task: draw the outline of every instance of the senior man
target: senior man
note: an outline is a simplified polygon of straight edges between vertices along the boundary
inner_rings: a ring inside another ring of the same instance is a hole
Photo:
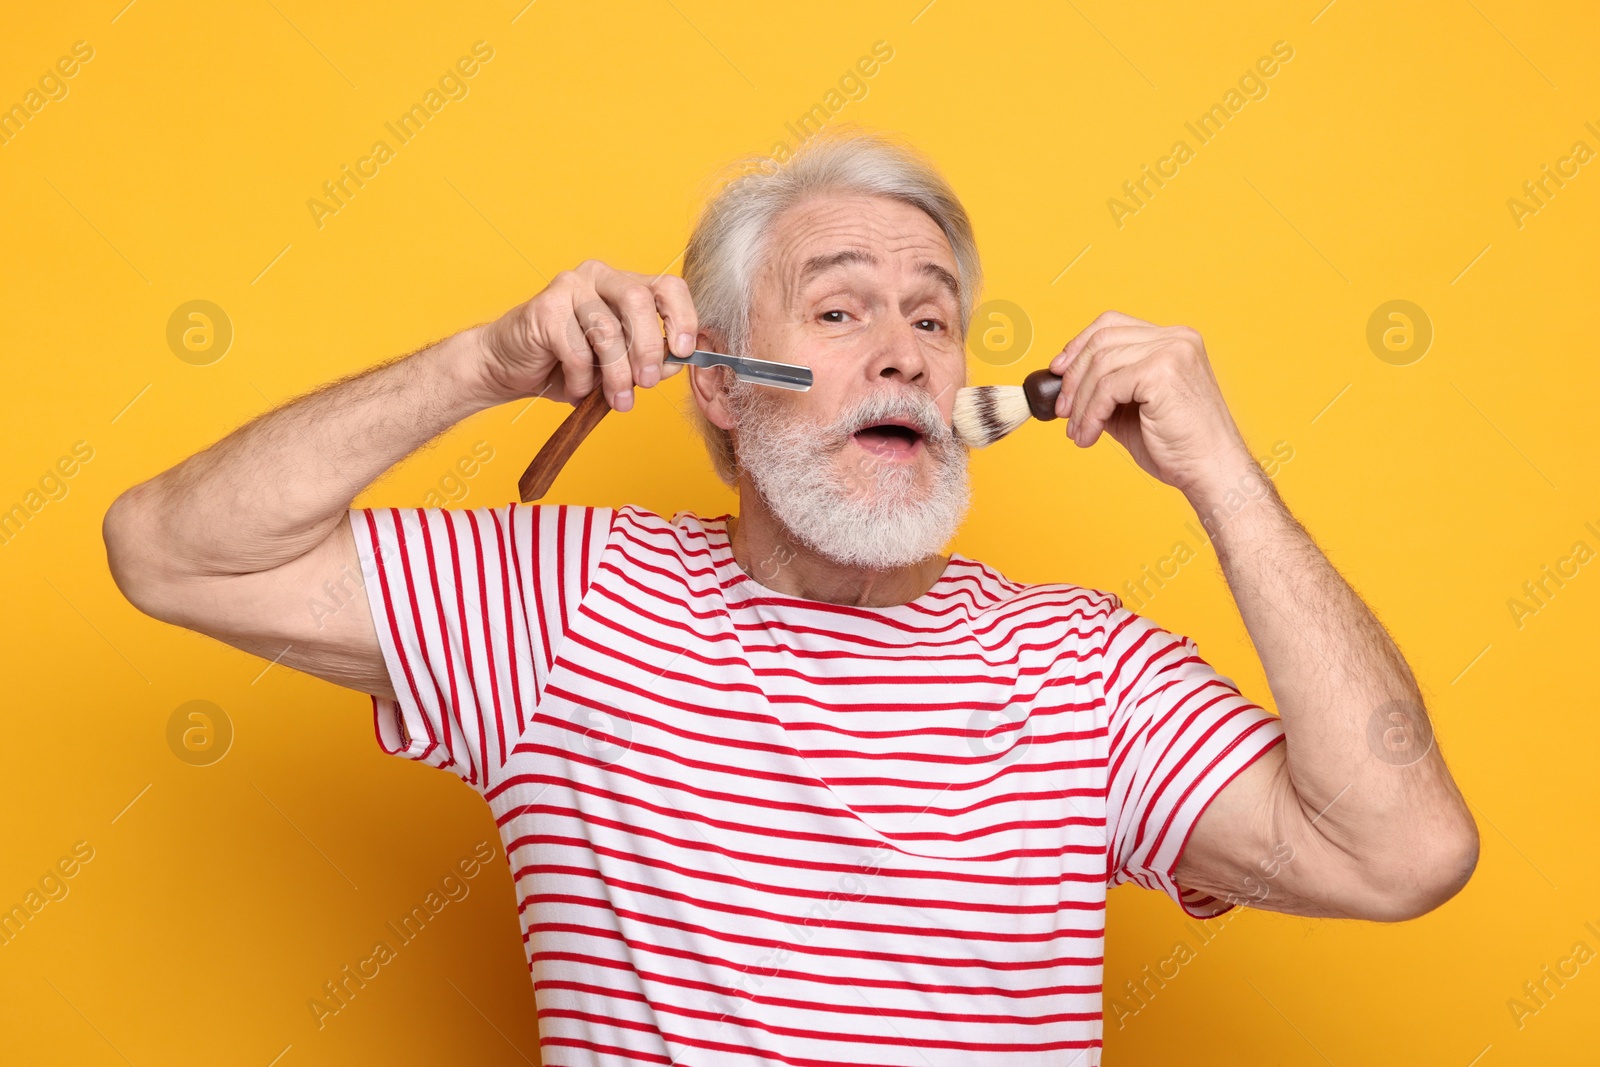
[[[1281,503],[1229,415],[1196,331],[1105,313],[1056,356],[1069,437],[1084,449],[1108,432],[1151,474],[1182,491],[1207,526],[1280,711],[1270,715],[1202,660],[1193,642],[1125,609],[1116,595],[1071,584],[1022,584],[961,553],[941,554],[968,510],[967,455],[949,426],[980,269],[969,220],[951,189],[922,155],[891,138],[857,131],[815,138],[781,165],[746,169],[708,204],[689,242],[682,281],[586,262],[507,315],[283,406],[119,498],[104,523],[112,574],[143,612],[370,695],[382,749],[456,774],[489,802],[512,868],[546,1064],[1098,1064],[1106,889],[1127,881],[1167,893],[1192,917],[1214,916],[1241,902],[1293,914],[1397,921],[1426,913],[1463,887],[1476,864],[1477,830],[1433,742],[1419,689],[1395,644]],[[679,367],[661,363],[667,345],[682,355],[697,345],[810,366],[815,387],[794,394],[731,381],[724,368],[691,371],[693,403],[718,473],[739,491],[739,515],[664,517],[633,505],[351,509],[355,494],[416,448],[478,410],[529,396],[576,402],[600,382],[618,412]],[[1113,523],[1116,509],[1083,500],[1077,513]]]

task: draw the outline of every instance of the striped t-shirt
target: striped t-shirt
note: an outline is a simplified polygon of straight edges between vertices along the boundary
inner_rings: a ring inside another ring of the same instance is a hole
[[[453,772],[488,800],[512,869],[546,1065],[1098,1065],[1106,890],[1127,880],[1166,893],[1196,918],[1228,910],[1226,901],[1178,887],[1171,876],[1194,821],[1221,787],[1283,737],[1281,724],[1200,659],[1196,644],[1124,609],[1114,594],[1067,584],[1021,584],[958,552],[927,593],[900,606],[854,607],[782,595],[759,582],[783,561],[759,561],[748,575],[731,554],[726,520],[680,512],[671,520],[640,507],[511,506],[350,510],[379,640],[398,699],[373,698],[377,739],[385,751]]]

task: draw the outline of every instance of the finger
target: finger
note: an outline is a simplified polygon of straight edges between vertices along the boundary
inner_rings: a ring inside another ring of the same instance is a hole
[[[590,279],[599,307],[591,311],[589,341],[599,360],[603,385],[609,403],[616,410],[629,410],[633,402],[633,387],[637,378],[633,350],[642,337],[647,345],[660,334],[653,316],[653,300],[648,290],[638,282],[637,275],[615,269],[597,259],[584,263],[586,277]]]
[[[626,274],[614,290],[616,295],[609,298],[621,315],[627,339],[627,354],[630,364],[630,381],[642,387],[651,387],[659,381],[661,361],[664,349],[660,322],[657,315],[655,294],[640,275]]]
[[[1095,332],[1106,327],[1128,325],[1151,325],[1136,318],[1114,310],[1107,310],[1098,316],[1064,346],[1063,350],[1051,361],[1050,368],[1054,373],[1060,374],[1078,354]]]
[[[1075,385],[1072,394],[1067,400],[1068,424],[1069,433],[1075,433],[1077,426],[1084,421],[1088,406],[1095,393],[1098,383],[1105,377],[1142,358],[1149,346],[1134,344],[1125,344],[1120,346],[1095,351],[1089,365]]]
[[[687,283],[679,276],[663,274],[654,279],[651,284],[655,297],[657,310],[664,321],[670,350],[676,355],[686,356],[694,351],[699,329],[698,318]],[[665,366],[662,377],[670,376],[682,368],[682,364],[670,364]]]
[[[1115,410],[1121,405],[1142,402],[1147,399],[1145,385],[1149,365],[1136,360],[1103,375],[1097,379],[1085,405],[1084,414],[1069,427],[1069,434],[1080,447],[1087,448],[1096,442]]]
[[[583,330],[577,319],[576,299],[571,289],[556,288],[557,281],[565,284],[571,280],[570,272],[561,272],[547,291],[552,299],[540,311],[534,333],[545,340],[543,346],[556,358],[557,366],[550,377],[552,384],[559,374],[561,391],[549,395],[559,395],[569,403],[576,404],[589,394],[595,383],[594,356],[583,335]]]
[[[581,335],[583,348],[590,366],[598,369],[599,383],[611,407],[616,410],[628,410],[632,403],[632,370],[628,359],[623,325],[610,308],[593,290],[589,290],[587,299],[581,299],[574,308],[574,321]],[[589,388],[595,388],[592,375]]]
[[[1062,385],[1056,407],[1058,415],[1063,416],[1081,408],[1076,402],[1076,397],[1084,390],[1084,380],[1096,374],[1094,368],[1109,355],[1128,345],[1152,339],[1160,333],[1160,328],[1144,326],[1108,326],[1095,331],[1088,336],[1076,355],[1062,373]]]
[[[660,316],[664,320],[671,350],[678,355],[688,355],[693,351],[699,329],[698,318],[687,283],[680,276],[663,274],[652,280],[650,284]]]

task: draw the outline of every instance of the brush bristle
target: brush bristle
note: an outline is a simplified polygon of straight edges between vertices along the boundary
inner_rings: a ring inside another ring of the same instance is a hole
[[[970,448],[983,448],[1007,435],[1028,420],[1032,414],[1023,386],[992,386],[963,387],[957,393],[953,414],[953,426],[958,437]]]

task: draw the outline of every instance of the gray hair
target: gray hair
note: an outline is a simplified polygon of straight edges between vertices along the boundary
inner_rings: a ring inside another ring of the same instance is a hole
[[[766,156],[745,157],[728,166],[719,189],[702,210],[684,255],[684,276],[702,329],[721,338],[731,355],[746,355],[749,344],[755,278],[765,259],[770,230],[782,212],[810,197],[832,193],[886,196],[921,209],[937,223],[950,244],[958,266],[960,336],[965,339],[976,295],[982,284],[980,260],[969,217],[951,187],[924,155],[902,140],[848,126],[818,132],[782,162]],[[696,403],[691,412],[720,478],[729,486],[737,485],[737,468],[730,434],[707,420]]]

